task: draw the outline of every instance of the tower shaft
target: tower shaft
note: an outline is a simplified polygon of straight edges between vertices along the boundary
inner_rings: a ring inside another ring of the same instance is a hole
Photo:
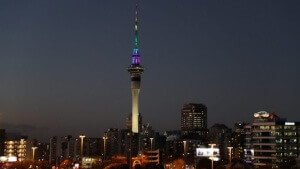
[[[139,123],[139,95],[140,89],[131,89],[132,93],[132,132],[134,133],[138,133],[139,131],[139,126],[140,128]]]
[[[131,78],[131,84],[132,102],[132,118],[131,116],[132,124],[132,131],[133,133],[137,133],[141,132],[139,130],[141,126],[139,126],[139,97],[140,89],[141,75],[143,71],[143,68],[140,66],[135,66],[133,67],[129,67],[128,70],[130,74]]]

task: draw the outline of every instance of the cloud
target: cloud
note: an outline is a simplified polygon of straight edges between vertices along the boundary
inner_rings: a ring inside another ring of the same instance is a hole
[[[35,129],[38,127],[31,125],[25,124],[21,124],[5,123],[0,123],[0,127],[1,129],[12,130],[27,131],[37,130]]]
[[[5,129],[6,131],[6,133],[19,133],[25,136],[29,136],[31,138],[36,138],[40,140],[41,141],[46,141],[46,143],[49,139],[49,135],[50,129],[46,127],[40,127],[28,124],[22,124],[4,123],[0,123],[0,129]]]

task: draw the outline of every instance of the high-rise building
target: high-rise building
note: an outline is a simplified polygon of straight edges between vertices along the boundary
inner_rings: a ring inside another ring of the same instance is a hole
[[[299,136],[300,126],[300,122],[291,122],[279,117],[273,113],[269,113],[265,111],[259,111],[261,112],[254,113],[253,122],[251,126],[251,130],[246,131],[245,144],[245,161],[252,162],[255,168],[282,168],[282,164],[285,167],[287,161],[293,158],[300,158],[300,143]],[[251,134],[247,133],[251,131]]]
[[[31,159],[32,157],[32,149],[34,142],[34,140],[30,140],[26,137],[28,136],[22,136],[21,134],[17,133],[8,133],[6,137],[5,144],[4,155],[8,157],[13,157],[11,156],[17,157],[17,158],[18,161],[22,161],[26,159]]]
[[[155,134],[155,132],[149,124],[147,125],[142,125],[142,130],[140,134],[141,139],[141,143],[140,143],[142,151],[143,150],[153,150],[153,145]]]
[[[164,160],[165,162],[169,162],[179,158],[182,157],[184,151],[183,142],[181,136],[181,131],[177,130],[173,131],[168,131],[164,132],[165,141],[164,152]]]
[[[245,135],[244,142],[243,150],[244,154],[244,159],[247,163],[251,163],[254,158],[254,152],[252,148],[252,125],[250,124],[248,124],[244,126]]]
[[[190,138],[202,140],[204,144],[206,141],[208,129],[207,131],[207,107],[204,105],[202,104],[198,104],[191,103],[187,104],[184,104],[181,111],[181,130],[184,136],[191,136]]]
[[[115,128],[110,128],[105,132],[103,137],[104,151],[104,157],[105,159],[109,159],[114,155],[118,155],[120,152],[120,134],[119,129]]]
[[[77,138],[74,138],[70,135],[63,137],[54,136],[50,139],[49,161],[52,164],[60,164],[63,160],[69,158],[67,159],[77,160],[79,157],[80,153],[79,142]]]
[[[234,124],[234,128],[233,130],[231,143],[232,149],[233,147],[231,154],[232,152],[232,158],[235,158],[240,159],[244,158],[244,150],[243,150],[245,142],[245,125],[248,125],[245,123],[236,123]]]
[[[49,161],[50,163],[56,165],[54,164],[59,164],[59,160],[61,152],[60,145],[61,147],[61,142],[59,138],[56,136],[52,136],[54,137],[50,138],[50,146]]]
[[[50,145],[48,143],[44,143],[38,142],[36,146],[37,147],[35,155],[35,159],[38,161],[49,161]]]
[[[282,121],[277,121],[275,126],[276,134],[275,132],[276,138],[275,142],[276,144],[276,155],[277,159],[276,162],[279,167],[280,168],[284,167],[286,163],[288,163],[291,159],[295,158],[300,159],[300,122]]]
[[[220,156],[222,159],[226,158],[224,159],[228,158],[228,147],[232,146],[231,145],[231,140],[232,130],[225,125],[223,124],[215,124],[211,127],[210,128],[208,133],[208,137],[209,143],[216,144],[216,145],[220,150]]]
[[[139,130],[139,97],[140,89],[141,75],[145,69],[141,66],[140,57],[138,46],[139,45],[138,36],[138,15],[137,6],[136,4],[135,15],[135,24],[134,28],[135,34],[134,43],[134,47],[132,56],[132,60],[131,64],[127,69],[130,74],[131,80],[132,103],[132,119],[131,117],[132,125],[132,129],[131,129],[133,133],[137,133],[141,132]]]
[[[160,134],[159,132],[154,132],[156,133],[152,136],[154,137],[151,137],[149,141],[150,141],[150,150],[155,150],[159,149],[162,154],[164,153],[164,149],[166,144],[166,138],[165,136]]]
[[[102,155],[102,151],[101,150],[103,142],[101,138],[86,138],[85,141],[87,144],[87,151],[86,156],[93,157],[100,157]]]
[[[60,144],[61,144],[58,148],[62,149],[58,152],[61,152],[60,156],[62,157],[62,160],[66,159],[70,159],[74,160],[79,157],[80,154],[79,149],[79,139],[77,138],[72,137],[71,135],[68,135],[64,137],[60,137]],[[86,150],[85,148],[82,150]]]
[[[131,132],[131,129],[122,129],[121,131],[120,129],[119,145],[119,149],[120,155],[122,155],[128,157],[129,157],[130,149]]]
[[[254,116],[252,127],[253,136],[252,137],[252,144],[254,152],[254,157],[253,164],[257,167],[269,165],[271,168],[273,164],[274,166],[276,166],[276,146],[275,139],[276,141],[275,133],[275,129],[276,121],[281,120],[274,114],[270,114],[264,111],[260,111],[262,112],[255,113]]]
[[[74,161],[76,161],[80,160],[81,156],[81,139],[77,137],[72,137],[71,135],[67,135],[69,136],[59,137],[55,136],[50,139],[50,151],[49,158],[51,163],[54,164],[58,164],[64,160],[66,159],[70,159]],[[82,150],[83,150],[82,155],[85,157],[99,157],[101,156],[103,151],[102,147],[103,143],[102,138],[90,138],[86,137],[83,139]],[[111,136],[113,132],[113,129],[109,129],[108,136],[109,140],[108,145],[110,145],[112,139]],[[115,148],[113,149],[118,149],[118,146]],[[111,149],[109,146],[109,150]]]
[[[5,130],[4,129],[0,129],[0,156],[4,156],[5,141]]]

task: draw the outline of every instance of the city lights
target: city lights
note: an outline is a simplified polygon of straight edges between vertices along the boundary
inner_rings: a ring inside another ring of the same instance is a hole
[[[300,1],[185,1],[179,0],[165,1],[78,1],[45,0],[41,1],[0,1],[0,146],[0,169],[168,169],[294,169],[300,167],[300,126],[298,105],[300,92],[300,51],[298,47],[300,43]]]

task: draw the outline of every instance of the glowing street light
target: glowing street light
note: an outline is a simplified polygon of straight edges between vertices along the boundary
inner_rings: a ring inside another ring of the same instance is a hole
[[[32,158],[34,162],[35,159],[35,150],[39,147],[32,147],[32,152],[33,150],[32,154]]]
[[[82,135],[79,136],[79,137],[81,140],[81,158],[83,155],[83,140],[86,136],[82,134]]]
[[[150,138],[150,141],[151,145],[150,150],[154,149],[153,148],[153,139],[155,138]]]
[[[184,155],[186,155],[186,143],[188,142],[184,141],[183,140],[184,148]]]
[[[233,147],[227,147],[229,150],[229,164],[231,164],[232,156],[232,151]]]
[[[211,162],[211,168],[213,169],[214,167],[214,153],[213,150],[215,145],[216,147],[216,144],[209,144],[210,147],[211,145],[212,155],[211,159],[212,157]]]
[[[109,138],[106,136],[106,132],[104,136],[103,135],[104,147],[104,153],[103,151],[104,155],[104,159],[106,159],[106,140]]]

